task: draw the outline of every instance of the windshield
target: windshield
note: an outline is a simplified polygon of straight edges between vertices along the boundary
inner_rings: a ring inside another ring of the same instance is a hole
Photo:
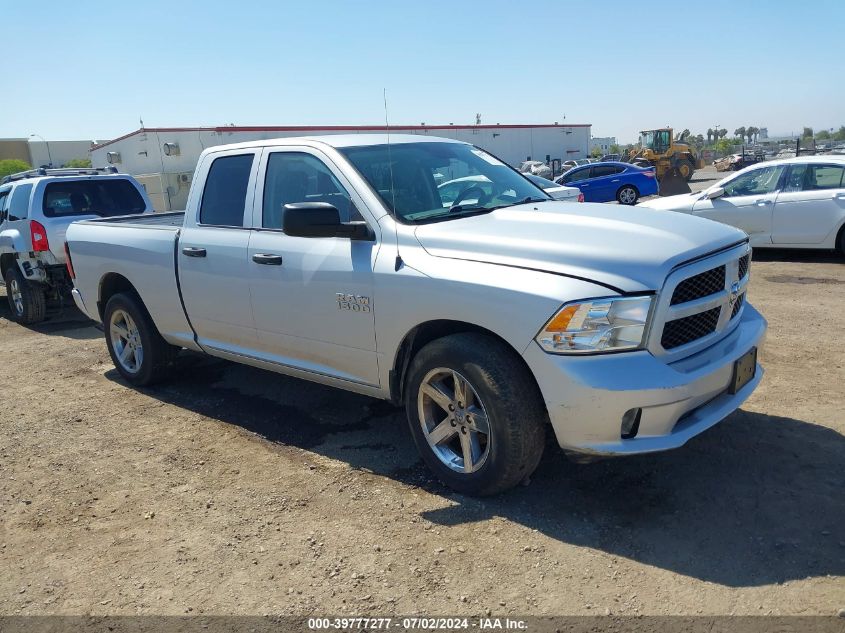
[[[421,142],[344,148],[340,149],[399,220],[413,223],[446,219],[464,214],[486,212],[494,209],[530,201],[544,201],[550,199],[544,192],[511,168],[482,150],[466,144],[437,142]]]
[[[43,201],[43,212],[46,217],[93,215],[108,217],[141,213],[146,210],[145,202],[135,186],[128,179],[119,178],[115,179],[67,180],[57,180],[46,185]]]
[[[525,176],[535,184],[544,190],[557,187],[558,185],[552,181],[532,174],[525,174]]]

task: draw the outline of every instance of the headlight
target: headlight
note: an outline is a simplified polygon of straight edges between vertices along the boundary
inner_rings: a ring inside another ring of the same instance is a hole
[[[643,346],[652,300],[651,296],[636,297],[592,299],[564,305],[543,328],[536,336],[536,340],[545,351],[558,354],[575,353],[605,352],[637,349]]]

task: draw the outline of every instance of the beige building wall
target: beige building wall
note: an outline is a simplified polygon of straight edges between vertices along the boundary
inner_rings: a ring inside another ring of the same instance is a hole
[[[15,159],[22,160],[32,165],[28,139],[0,139],[0,160]]]

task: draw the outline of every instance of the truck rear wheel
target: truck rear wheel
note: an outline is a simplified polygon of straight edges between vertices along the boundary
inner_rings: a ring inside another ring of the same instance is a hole
[[[419,351],[409,369],[406,385],[406,411],[412,435],[422,457],[431,470],[448,486],[460,492],[473,495],[490,495],[512,488],[531,475],[538,465],[543,452],[545,428],[548,418],[541,395],[530,373],[513,351],[503,343],[489,336],[472,332],[447,336],[431,342]]]
[[[17,322],[23,324],[32,324],[44,321],[46,314],[46,296],[43,288],[39,285],[26,280],[14,264],[6,270],[4,277],[8,301],[12,314],[13,319]]]
[[[686,181],[690,181],[693,175],[695,170],[693,165],[690,161],[686,160],[682,160],[678,165],[678,172]]]
[[[104,330],[107,347],[116,368],[124,379],[136,386],[145,386],[161,381],[167,377],[178,348],[167,343],[161,336],[148,313],[135,294],[119,293],[108,299],[104,313]]]

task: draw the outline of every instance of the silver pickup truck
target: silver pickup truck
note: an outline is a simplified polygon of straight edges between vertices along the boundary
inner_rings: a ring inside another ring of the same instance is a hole
[[[165,377],[179,348],[184,348],[392,401],[405,406],[412,435],[425,462],[445,483],[467,494],[492,494],[514,486],[532,473],[540,459],[548,426],[564,449],[602,455],[643,453],[674,448],[723,419],[747,398],[763,376],[756,356],[767,322],[746,300],[750,258],[747,236],[737,229],[686,215],[605,205],[556,202],[519,173],[475,146],[451,140],[416,136],[342,135],[317,138],[291,138],[209,148],[201,154],[185,213],[74,222],[66,234],[76,304],[93,319],[103,323],[107,346],[117,369],[133,385],[146,385]],[[437,185],[478,174],[462,189]]]

